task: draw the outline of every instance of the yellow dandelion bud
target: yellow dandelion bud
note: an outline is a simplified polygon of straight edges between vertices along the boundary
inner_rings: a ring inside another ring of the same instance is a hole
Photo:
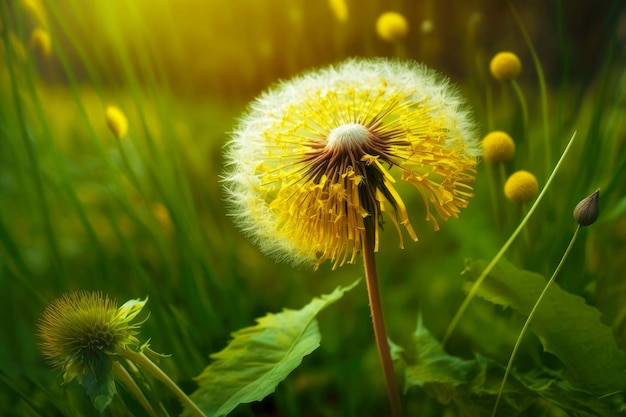
[[[517,77],[521,71],[521,62],[516,54],[507,51],[497,53],[492,59],[490,63],[490,69],[492,76],[498,80],[508,80]]]
[[[521,170],[512,174],[505,183],[504,188],[504,192],[507,198],[512,201],[518,203],[527,203],[537,196],[539,189],[538,183],[536,177],[528,171]]]
[[[43,56],[50,56],[51,50],[51,43],[50,36],[48,32],[40,28],[37,28],[32,31],[30,41],[33,48],[39,53]]]
[[[402,248],[401,226],[405,228],[411,239],[417,240],[401,195],[394,186],[398,179],[411,184],[423,197],[427,219],[438,225],[431,208],[444,220],[457,215],[473,195],[471,186],[478,149],[473,121],[458,91],[443,77],[420,64],[379,59],[351,59],[341,64],[306,73],[288,82],[277,85],[252,102],[229,143],[226,157],[229,167],[224,178],[233,217],[244,232],[267,254],[294,262],[318,265],[325,260],[331,260],[335,267],[355,261],[366,235],[371,237],[376,251],[384,213],[397,230]]]
[[[492,163],[509,161],[513,157],[515,150],[515,144],[513,140],[506,132],[500,131],[493,131],[486,135],[482,140],[483,156],[486,161]]]
[[[332,12],[335,17],[338,21],[342,23],[347,21],[348,17],[348,8],[345,0],[329,0],[329,4]]]
[[[107,106],[105,113],[106,123],[111,131],[118,139],[122,139],[127,135],[128,129],[128,122],[124,114],[118,107],[114,106]]]
[[[388,42],[396,42],[406,37],[408,30],[408,22],[402,14],[395,12],[385,12],[379,16],[376,25],[376,30],[379,36],[384,40]]]

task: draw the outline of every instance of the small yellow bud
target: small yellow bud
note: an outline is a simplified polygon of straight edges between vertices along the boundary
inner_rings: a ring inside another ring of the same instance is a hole
[[[128,129],[128,122],[124,114],[118,107],[114,106],[108,106],[105,113],[106,117],[106,122],[108,126],[111,131],[118,139],[122,139],[127,135]]]
[[[500,131],[492,131],[482,139],[483,156],[486,161],[491,163],[504,162],[510,160],[513,156],[515,152],[515,144],[512,138],[506,132]]]
[[[347,21],[348,17],[348,10],[347,5],[345,0],[329,0],[329,4],[332,12],[337,20],[342,23]]]
[[[39,28],[35,28],[31,33],[30,42],[32,46],[37,52],[46,57],[50,56],[51,50],[51,42],[49,33],[43,29]]]
[[[379,36],[384,40],[388,42],[396,42],[406,37],[408,30],[408,22],[402,14],[395,12],[385,12],[379,16],[376,25],[376,30]]]
[[[492,76],[498,80],[508,80],[517,77],[521,71],[521,62],[516,54],[506,51],[508,52],[500,52],[493,57],[490,63],[490,69]]]
[[[528,171],[521,170],[512,174],[505,183],[504,188],[504,192],[507,198],[512,201],[518,203],[527,203],[537,196],[539,189],[536,177]]]
[[[574,210],[573,214],[574,218],[580,226],[588,226],[592,224],[597,220],[599,213],[599,195],[600,191],[598,188],[596,191],[578,203]]]

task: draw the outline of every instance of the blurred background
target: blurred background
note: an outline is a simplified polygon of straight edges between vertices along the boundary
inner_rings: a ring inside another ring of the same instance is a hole
[[[196,388],[193,379],[209,362],[208,355],[225,347],[231,332],[254,323],[255,318],[284,308],[300,308],[312,298],[363,276],[360,263],[333,270],[327,263],[314,272],[272,262],[242,237],[227,215],[220,183],[223,146],[248,102],[274,83],[306,70],[358,56],[417,60],[449,76],[469,100],[483,135],[492,130],[505,130],[516,140],[516,156],[498,169],[481,162],[470,206],[434,233],[415,190],[399,186],[420,241],[399,249],[396,233],[383,233],[378,258],[389,337],[399,344],[408,343],[420,313],[427,327],[440,338],[463,299],[465,259],[491,259],[529,209],[507,201],[500,189],[507,174],[522,168],[534,173],[542,186],[574,130],[578,139],[527,230],[505,256],[519,267],[550,276],[576,227],[571,213],[577,202],[598,188],[602,189],[600,222],[583,231],[558,280],[562,286],[598,308],[622,348],[626,346],[626,198],[623,185],[626,178],[626,72],[626,5],[621,0],[599,0],[595,2],[473,0],[469,1],[243,0],[234,1],[100,0],[4,0],[0,6],[2,42],[0,60],[0,414],[22,416],[97,415],[79,386],[60,387],[60,375],[43,361],[35,334],[38,317],[49,302],[70,290],[100,290],[121,302],[148,296],[149,317],[140,334],[157,351],[173,355],[160,364],[188,394]],[[387,401],[372,334],[365,285],[361,285],[321,315],[322,344],[266,401],[238,407],[233,416],[382,416],[387,412]],[[470,307],[446,348],[456,356],[471,357],[476,352],[505,364],[522,322],[499,308],[478,299]],[[489,73],[490,58],[504,49],[519,55],[523,69],[516,81],[529,114],[525,122],[520,97],[510,83],[497,81]],[[464,411],[440,404],[415,387],[404,395],[407,415],[462,416]],[[394,42],[385,41],[375,29],[379,15],[390,10],[404,15],[408,30]],[[118,140],[107,127],[104,110],[110,105],[118,106],[128,118],[128,134]],[[144,415],[131,396],[119,395],[104,415]],[[532,339],[521,352],[532,359],[542,348]],[[174,415],[181,407],[173,397],[165,403]],[[547,406],[548,415],[563,415]]]

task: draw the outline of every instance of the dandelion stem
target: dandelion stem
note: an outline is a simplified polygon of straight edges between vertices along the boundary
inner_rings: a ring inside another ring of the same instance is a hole
[[[363,245],[363,255],[365,272],[371,313],[376,343],[384,374],[391,410],[392,417],[399,417],[403,415],[402,407],[389,346],[384,322],[382,305],[375,258],[374,247],[374,239],[373,232],[375,231],[371,220],[368,228],[366,223]]]
[[[151,417],[158,417],[148,400],[143,393],[132,377],[124,367],[117,361],[113,361],[113,371],[118,380],[122,382],[126,387],[135,397],[148,413]]]
[[[578,224],[568,246],[557,267],[536,301],[526,320],[522,329],[519,334],[508,362],[506,370],[499,389],[492,414],[492,417],[495,417],[504,389],[506,383],[512,367],[513,362],[523,339],[529,327],[531,321],[539,305],[547,293],[548,290],[555,280],[556,277],[560,271],[574,244],[581,226]]]
[[[523,129],[523,136],[525,139],[528,132],[528,111],[526,101],[523,93],[519,85],[515,79],[511,79],[511,85],[518,99],[522,113]]]
[[[442,340],[442,346],[444,346],[459,322],[465,311],[476,294],[480,285],[496,264],[508,249],[523,229],[543,198],[552,182],[561,164],[568,152],[576,136],[576,132],[574,132],[555,167],[545,184],[541,192],[531,207],[526,215],[504,245],[501,248],[474,283],[469,291],[462,304],[451,321]]]
[[[180,400],[191,415],[199,417],[207,417],[198,407],[163,371],[142,352],[135,352],[129,349],[127,349],[124,354],[129,359],[141,366],[153,376],[169,388]]]

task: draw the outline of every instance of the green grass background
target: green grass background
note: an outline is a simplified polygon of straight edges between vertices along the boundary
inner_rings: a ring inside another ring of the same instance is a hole
[[[574,130],[578,138],[542,205],[530,221],[525,239],[520,238],[506,255],[516,265],[548,276],[557,264],[575,227],[571,212],[579,200],[601,187],[601,216],[598,223],[584,230],[557,281],[567,290],[583,296],[600,310],[622,348],[626,345],[626,251],[625,143],[626,81],[626,14],[622,2],[608,0],[581,6],[562,1],[513,2],[540,60],[547,82],[548,138],[545,133],[540,86],[529,48],[509,6],[498,1],[392,2],[347,2],[350,17],[343,23],[336,21],[327,2],[296,1],[180,2],[56,1],[10,1],[1,4],[3,45],[0,69],[0,415],[23,416],[96,415],[80,386],[62,387],[59,372],[48,367],[39,351],[35,325],[45,306],[67,290],[101,290],[119,302],[148,296],[150,316],[140,334],[156,351],[171,354],[160,366],[189,393],[196,389],[192,379],[209,363],[208,355],[224,347],[232,331],[252,324],[255,318],[286,307],[299,308],[314,296],[354,281],[364,273],[359,263],[332,271],[328,263],[315,272],[274,263],[244,239],[229,220],[221,191],[222,147],[247,102],[275,81],[351,56],[395,56],[400,53],[446,73],[458,84],[474,109],[483,135],[493,128],[510,132],[519,152],[503,169],[532,171],[542,185]],[[477,167],[476,196],[458,219],[448,220],[436,234],[426,222],[418,193],[399,185],[420,240],[400,251],[395,233],[383,232],[378,259],[389,335],[397,344],[408,341],[421,312],[426,326],[440,338],[464,297],[462,272],[465,258],[491,259],[521,219],[525,210],[504,199],[499,168],[482,163]],[[322,345],[264,402],[238,407],[233,416],[379,416],[387,413],[387,402],[371,328],[365,285],[361,285],[321,315]],[[477,299],[470,307],[446,348],[455,355],[470,357],[477,352],[505,364],[522,323],[518,317]],[[512,50],[521,57],[524,69],[518,81],[529,109],[529,124],[524,126],[517,97],[510,85],[494,81],[488,73],[488,60],[499,50]],[[404,13],[411,28],[402,48],[382,42],[374,31],[376,16],[389,9]],[[413,388],[404,397],[407,415],[436,416],[463,415]],[[103,111],[108,104],[118,105],[129,118],[129,135],[118,142],[107,129]],[[122,389],[105,416],[144,415],[140,407]],[[42,54],[28,42],[35,27],[47,29],[53,42],[50,57]],[[523,348],[521,360],[531,364],[543,353],[532,337]],[[173,416],[181,407],[164,389],[162,397]],[[424,19],[435,23],[432,33],[419,30]],[[555,408],[545,405],[546,415],[562,415]],[[552,157],[546,162],[546,145]]]

